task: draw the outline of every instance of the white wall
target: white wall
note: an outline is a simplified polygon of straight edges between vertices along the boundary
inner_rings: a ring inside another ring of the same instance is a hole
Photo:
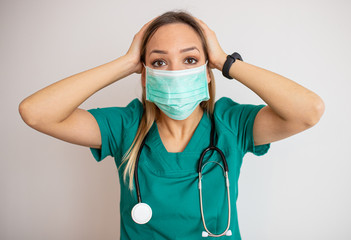
[[[269,153],[262,157],[247,155],[241,171],[238,206],[240,229],[244,240],[270,240],[291,239],[310,240],[351,239],[350,176],[351,159],[349,153],[350,124],[351,50],[350,16],[351,2],[346,0],[244,1],[158,1],[66,0],[55,1],[35,0],[1,0],[0,5],[1,42],[0,67],[1,146],[0,189],[0,239],[10,240],[33,239],[70,240],[117,239],[119,235],[119,187],[117,170],[111,157],[97,164],[87,148],[69,144],[42,134],[28,127],[21,119],[17,109],[21,100],[36,91],[56,81],[113,60],[126,52],[135,33],[150,19],[168,10],[184,9],[206,22],[216,33],[223,48],[227,53],[240,52],[245,61],[283,75],[318,93],[326,102],[326,111],[318,125],[303,133],[273,144]],[[99,92],[84,103],[83,108],[114,106],[124,106],[134,98],[140,96],[139,76],[135,74]],[[225,80],[217,70],[217,97],[228,96],[241,103],[263,103],[256,95],[236,82]]]

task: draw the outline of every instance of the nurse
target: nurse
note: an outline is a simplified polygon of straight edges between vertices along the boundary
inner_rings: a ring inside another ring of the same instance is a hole
[[[121,213],[121,239],[193,239],[214,238],[241,239],[238,223],[236,207],[238,181],[242,160],[247,151],[261,156],[268,151],[271,142],[280,140],[310,128],[318,122],[324,111],[324,103],[318,95],[285,77],[245,62],[244,53],[235,53],[235,45],[230,53],[223,52],[214,32],[202,21],[185,12],[179,11],[165,13],[146,23],[135,36],[127,53],[119,58],[89,70],[68,77],[32,94],[21,102],[19,110],[24,121],[31,127],[46,134],[68,142],[89,147],[96,160],[100,161],[107,156],[113,156],[119,171],[121,195],[120,209]],[[99,90],[134,73],[141,74],[142,94],[141,101],[136,98],[124,107],[100,108],[88,110],[78,108],[84,101]],[[240,104],[225,96],[215,102],[215,81],[212,69],[222,72],[222,81],[238,81],[256,93],[267,105]],[[203,156],[200,179],[198,165],[201,152],[212,144],[221,150],[226,159],[228,171],[224,170],[225,164],[218,151],[209,151]],[[146,208],[137,213],[134,207],[139,202],[145,203]],[[224,176],[227,171],[230,187],[229,193]],[[199,195],[199,179],[202,183],[201,202]]]

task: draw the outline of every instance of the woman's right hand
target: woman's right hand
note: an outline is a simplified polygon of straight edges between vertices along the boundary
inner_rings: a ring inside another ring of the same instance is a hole
[[[136,73],[140,74],[143,66],[140,60],[140,56],[142,41],[144,35],[147,28],[154,19],[152,19],[141,28],[138,33],[135,34],[131,45],[125,56],[131,60],[135,65],[134,73]]]

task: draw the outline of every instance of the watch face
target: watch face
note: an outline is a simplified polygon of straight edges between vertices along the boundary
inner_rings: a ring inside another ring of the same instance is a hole
[[[234,63],[237,58],[236,59],[234,55],[233,57],[233,53],[232,55],[228,55],[227,58],[228,64],[230,64]]]
[[[236,52],[231,55],[234,59],[238,59],[242,61],[243,61],[241,55],[238,53]]]

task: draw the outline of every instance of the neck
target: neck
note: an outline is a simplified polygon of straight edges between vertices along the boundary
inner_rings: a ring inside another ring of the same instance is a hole
[[[199,104],[197,107],[192,113],[189,117],[183,120],[175,120],[169,117],[161,111],[160,112],[160,116],[158,121],[157,122],[158,129],[166,136],[169,137],[176,139],[182,139],[190,134],[192,135],[200,121],[203,115],[204,111],[200,106]]]

